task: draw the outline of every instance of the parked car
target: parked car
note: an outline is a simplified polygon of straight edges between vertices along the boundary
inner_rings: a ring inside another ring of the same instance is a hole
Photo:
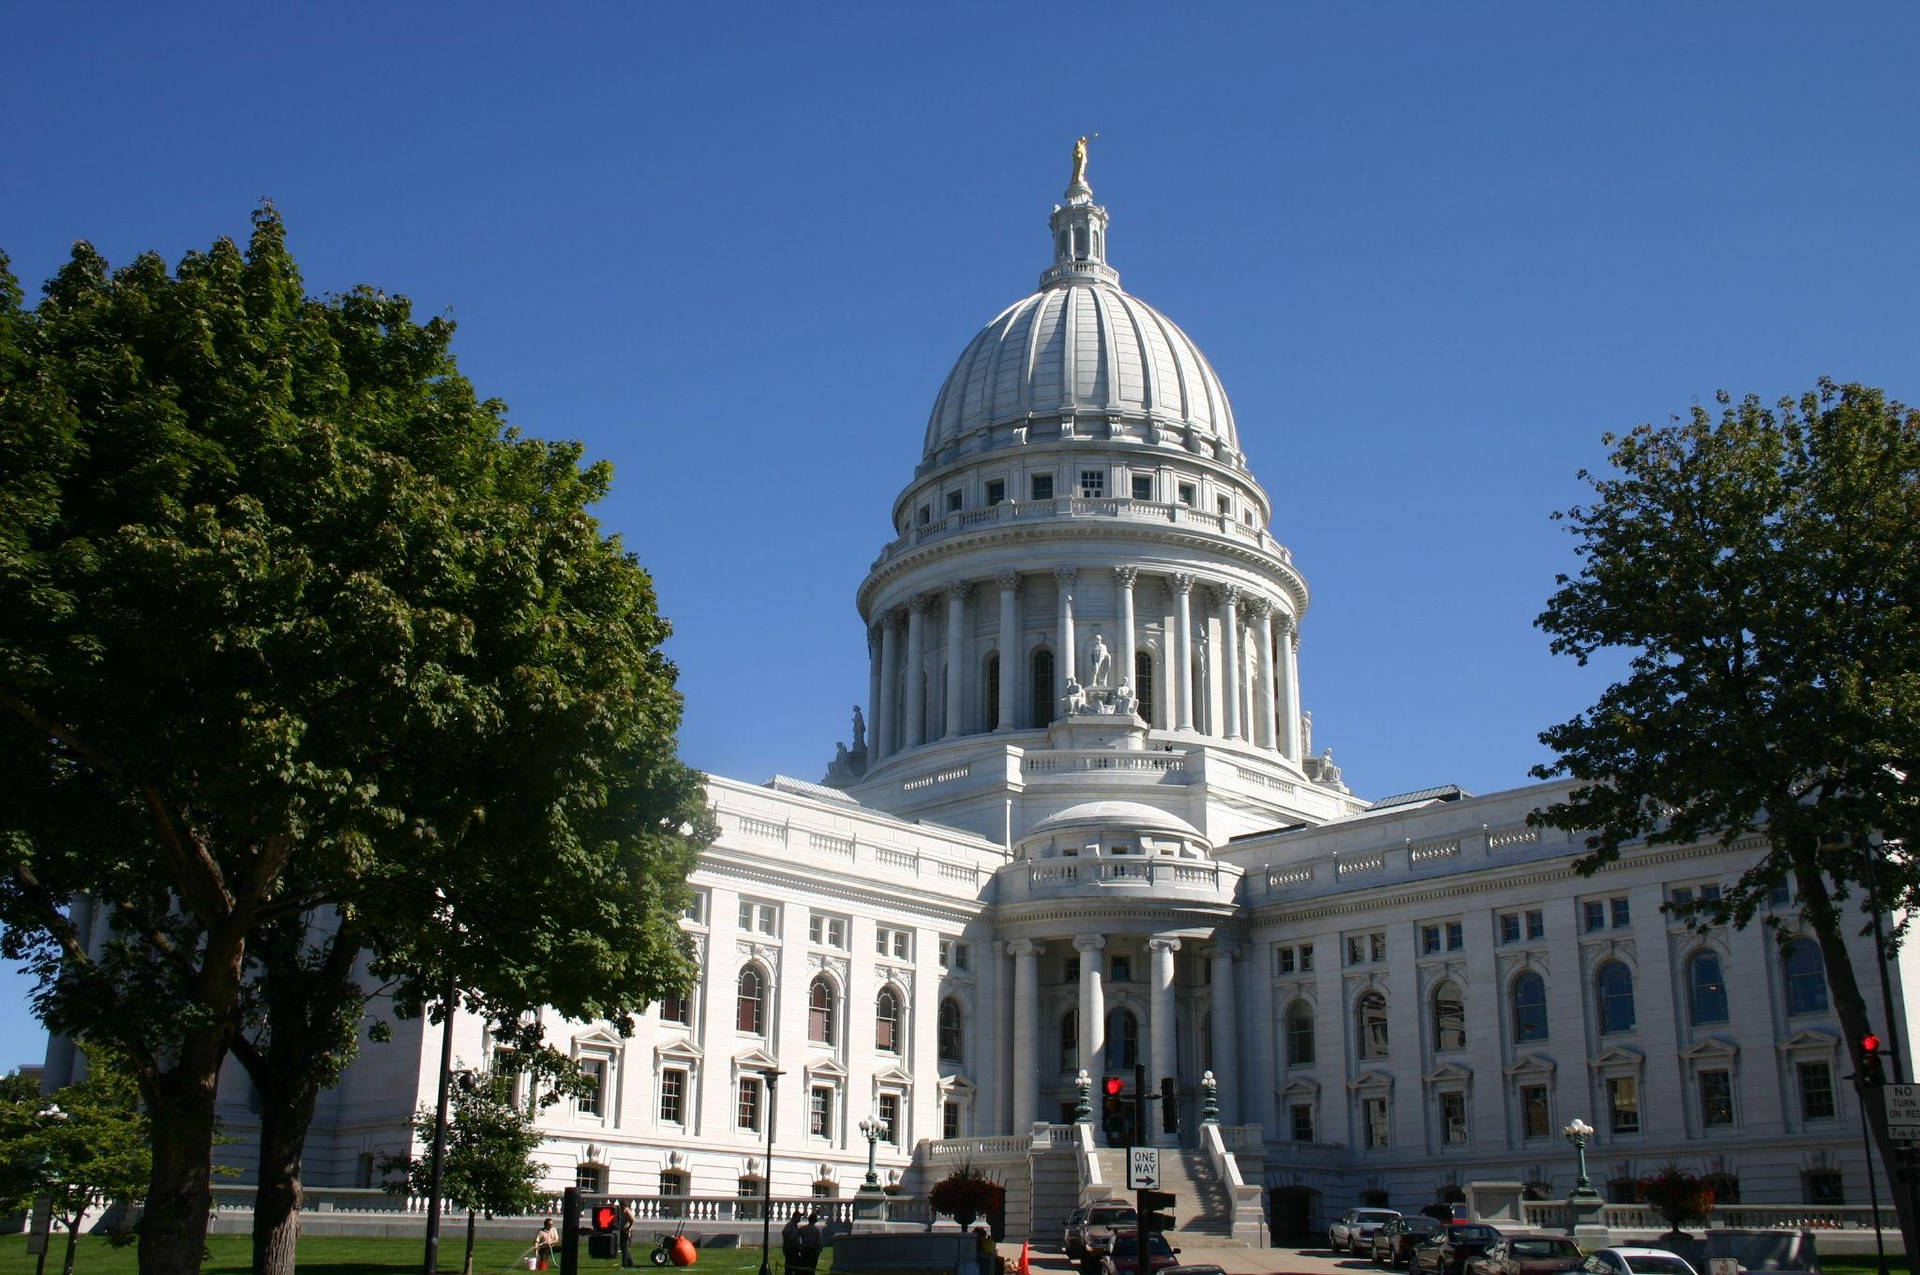
[[[1544,1236],[1507,1236],[1489,1246],[1483,1255],[1468,1261],[1468,1275],[1553,1275],[1557,1272],[1581,1271],[1584,1258],[1580,1250],[1568,1237]]]
[[[1602,1248],[1587,1257],[1581,1269],[1589,1275],[1699,1275],[1686,1259],[1668,1250],[1644,1247]]]
[[[1063,1247],[1068,1258],[1075,1262],[1084,1262],[1097,1258],[1107,1252],[1111,1244],[1113,1226],[1129,1227],[1135,1224],[1135,1209],[1116,1200],[1100,1200],[1075,1209],[1069,1216],[1063,1232]]]
[[[1213,1264],[1182,1264],[1173,1266],[1162,1268],[1158,1275],[1226,1275],[1223,1267]]]
[[[1698,1271],[1708,1271],[1713,1258],[1733,1257],[1744,1270],[1781,1275],[1819,1275],[1822,1269],[1814,1232],[1739,1228],[1713,1229],[1684,1241],[1671,1241],[1666,1249],[1684,1258]]]
[[[1100,1259],[1100,1275],[1139,1275],[1138,1250],[1135,1235],[1127,1231],[1114,1236],[1109,1252]],[[1178,1265],[1178,1250],[1172,1247],[1161,1233],[1151,1232],[1147,1235],[1148,1275],[1155,1275]]]
[[[1401,1216],[1397,1211],[1383,1208],[1351,1208],[1329,1227],[1329,1247],[1335,1251],[1348,1251],[1358,1256],[1365,1253],[1375,1231],[1383,1224]]]
[[[1481,1223],[1469,1223],[1457,1226],[1443,1226],[1412,1247],[1409,1270],[1413,1272],[1432,1272],[1436,1275],[1465,1275],[1467,1260],[1483,1255],[1490,1246],[1503,1238],[1497,1228]]]
[[[1382,1225],[1374,1232],[1371,1242],[1372,1257],[1376,1264],[1392,1268],[1407,1265],[1413,1244],[1443,1228],[1442,1223],[1429,1216],[1413,1215],[1394,1219]]]
[[[1423,1206],[1419,1211],[1420,1215],[1429,1217],[1448,1225],[1463,1225],[1473,1220],[1468,1206],[1463,1203],[1451,1203],[1437,1202]]]

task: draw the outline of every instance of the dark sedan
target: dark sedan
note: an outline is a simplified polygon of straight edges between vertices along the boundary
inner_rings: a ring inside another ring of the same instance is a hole
[[[1414,1215],[1395,1219],[1381,1226],[1372,1237],[1372,1257],[1375,1263],[1391,1268],[1406,1266],[1410,1259],[1411,1250],[1416,1243],[1440,1230],[1444,1224],[1430,1216]]]
[[[1504,1238],[1489,1246],[1482,1256],[1469,1260],[1468,1275],[1556,1275],[1560,1272],[1577,1271],[1582,1268],[1583,1254],[1571,1240],[1560,1236],[1515,1236]]]
[[[1415,1245],[1411,1252],[1410,1270],[1417,1273],[1431,1272],[1435,1275],[1465,1275],[1466,1264],[1470,1259],[1482,1256],[1490,1246],[1503,1238],[1498,1230],[1485,1224],[1471,1223],[1441,1228]]]
[[[1101,1275],[1137,1275],[1139,1265],[1135,1234],[1123,1232],[1115,1235],[1111,1250],[1100,1260]],[[1172,1248],[1160,1233],[1148,1233],[1148,1270],[1150,1274],[1178,1264],[1177,1249]]]

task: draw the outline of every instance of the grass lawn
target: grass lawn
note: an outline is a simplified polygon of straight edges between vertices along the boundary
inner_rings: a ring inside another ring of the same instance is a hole
[[[422,1239],[309,1237],[299,1241],[299,1270],[324,1275],[419,1275],[423,1251]],[[76,1250],[75,1275],[134,1275],[138,1269],[134,1247],[115,1248],[102,1238],[82,1235]],[[202,1268],[206,1275],[248,1275],[251,1256],[250,1236],[209,1236],[209,1256]],[[761,1251],[755,1247],[703,1249],[695,1269],[703,1275],[756,1275]],[[516,1241],[480,1240],[475,1244],[474,1275],[500,1275],[525,1268],[515,1262],[527,1252],[527,1246]],[[0,1236],[0,1275],[33,1275],[36,1259],[26,1253],[26,1235]],[[464,1234],[442,1236],[439,1270],[459,1275],[464,1249]],[[587,1259],[583,1244],[580,1268],[584,1275],[618,1275],[619,1262]],[[47,1257],[47,1275],[59,1275],[66,1237],[56,1233]],[[635,1245],[635,1257],[647,1271],[646,1254],[652,1246]],[[822,1272],[827,1270],[830,1251],[822,1256]],[[773,1256],[776,1271],[780,1264],[777,1250]]]

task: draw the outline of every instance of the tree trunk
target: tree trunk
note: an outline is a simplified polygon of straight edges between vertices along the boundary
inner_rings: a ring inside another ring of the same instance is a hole
[[[1871,1017],[1848,953],[1843,924],[1819,866],[1817,840],[1809,835],[1797,835],[1788,847],[1804,913],[1820,944],[1831,1002],[1846,1037],[1847,1056],[1858,1076],[1861,1071],[1860,1039],[1871,1031]],[[1912,1189],[1898,1179],[1898,1149],[1888,1131],[1884,1086],[1862,1086],[1856,1083],[1854,1087],[1879,1159],[1880,1177],[1894,1206],[1907,1255],[1920,1254],[1920,1217],[1916,1216]],[[1877,1166],[1867,1163],[1864,1168],[1871,1175]],[[1884,959],[1876,950],[1875,959]]]
[[[473,1275],[473,1261],[476,1226],[476,1211],[470,1208],[467,1219],[465,1253],[463,1267],[463,1275]]]
[[[84,1212],[76,1212],[67,1219],[67,1237],[63,1265],[63,1275],[73,1275],[75,1267],[75,1253],[77,1241],[78,1229],[84,1215]]]
[[[313,1116],[318,1090],[297,1074],[287,1079],[271,1096],[263,1091],[258,1180],[252,1233],[253,1245],[252,1268],[254,1275],[295,1275],[303,1189],[300,1177],[305,1138]]]
[[[138,1247],[139,1275],[198,1275],[202,1264],[211,1203],[211,1160],[214,1142],[214,1097],[221,1057],[225,1054],[225,1033],[204,1033],[188,1040],[174,1069],[151,1077],[149,1111],[152,1141],[152,1167]],[[219,1035],[218,1043],[205,1038]]]

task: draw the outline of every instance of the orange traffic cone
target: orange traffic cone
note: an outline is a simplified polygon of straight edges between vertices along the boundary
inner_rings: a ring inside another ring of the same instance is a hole
[[[1022,1247],[1017,1261],[1016,1268],[1017,1275],[1031,1275],[1030,1242],[1023,1240]]]

